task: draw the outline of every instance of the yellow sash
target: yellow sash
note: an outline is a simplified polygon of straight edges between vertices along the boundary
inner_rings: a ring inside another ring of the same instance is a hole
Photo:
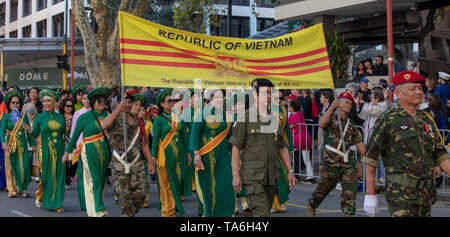
[[[160,168],[164,168],[165,166],[165,152],[164,152],[167,147],[172,139],[174,135],[176,130],[177,130],[178,124],[176,120],[176,116],[174,113],[172,116],[172,121],[171,125],[172,127],[170,131],[166,136],[163,141],[159,140],[157,156],[158,161],[158,165]]]
[[[289,144],[287,136],[284,130],[284,128],[286,124],[287,116],[285,108],[281,106],[283,113],[286,119],[285,118],[282,122],[278,115],[274,112],[273,113],[273,114],[277,119],[282,126],[281,125],[282,131],[282,137],[288,147],[289,145]]]
[[[442,143],[443,143],[445,146],[444,141],[435,122],[431,115],[429,114],[430,113],[424,112],[430,119],[433,123],[433,124],[435,127],[435,128],[439,135]]]
[[[227,113],[226,112],[227,120],[227,128],[210,141],[201,148],[199,152],[200,152],[200,156],[207,154],[220,144],[227,135],[231,127],[232,119],[231,115]],[[196,171],[200,170],[204,170],[203,163],[202,166],[199,168],[196,167],[195,169]]]
[[[22,117],[21,119],[18,120],[18,121],[15,125],[10,135],[10,138],[9,143],[7,149],[7,156],[8,154],[8,157],[11,152],[15,152],[17,145],[17,139],[19,139],[19,138],[17,134],[18,131],[22,125],[23,121]]]
[[[98,134],[85,138],[84,137],[82,141],[79,145],[73,154],[72,158],[71,159],[72,164],[75,164],[78,160],[82,150],[83,146],[86,144],[92,143],[98,141],[104,137],[102,132]]]

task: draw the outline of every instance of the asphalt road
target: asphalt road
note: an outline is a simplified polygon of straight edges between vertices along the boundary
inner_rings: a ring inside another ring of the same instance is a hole
[[[12,198],[8,198],[7,192],[0,192],[0,217],[87,217],[86,213],[81,211],[79,207],[76,185],[73,185],[71,190],[67,190],[65,194],[64,206],[65,212],[61,213],[35,207],[35,195],[34,193],[37,189],[37,182],[32,181],[28,189],[31,197],[25,198],[20,197]],[[284,212],[271,214],[274,217],[306,217],[306,208],[308,200],[317,184],[307,184],[299,183],[291,192],[287,210]],[[317,210],[317,217],[342,217],[343,215],[340,209],[340,191],[335,189],[328,196]],[[160,212],[157,208],[158,202],[158,194],[156,188],[156,184],[152,183],[150,193],[149,208],[142,209],[137,215],[137,217],[160,217]],[[432,217],[450,217],[450,198],[447,196],[441,196],[432,210]],[[120,210],[119,205],[115,204],[112,194],[112,185],[107,185],[106,189],[105,204],[109,217],[116,217],[120,216]],[[191,197],[187,197],[183,204],[186,212],[184,217],[197,217],[198,204],[197,198],[195,194]],[[379,202],[380,211],[377,216],[385,217],[389,216],[384,197],[380,195],[378,198]],[[364,217],[363,209],[363,204],[364,196],[359,193],[357,199],[357,211],[354,217]],[[238,215],[242,217],[242,209]]]

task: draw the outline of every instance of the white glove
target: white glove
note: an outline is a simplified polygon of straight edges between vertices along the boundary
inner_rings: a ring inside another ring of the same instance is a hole
[[[370,217],[375,217],[375,215],[378,211],[378,203],[376,195],[365,195],[364,206],[364,212]]]

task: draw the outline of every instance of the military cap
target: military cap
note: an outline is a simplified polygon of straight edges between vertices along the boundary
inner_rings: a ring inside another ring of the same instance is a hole
[[[6,103],[7,105],[14,96],[18,96],[20,100],[21,103],[23,103],[24,99],[23,93],[20,90],[14,89],[6,93],[5,97],[4,98],[5,105]]]
[[[450,75],[448,73],[444,72],[438,72],[438,77],[444,79],[445,80],[449,80],[450,79]]]
[[[161,102],[165,99],[165,97],[172,94],[173,89],[171,88],[167,88],[165,89],[160,92],[159,93],[156,99],[156,105],[159,106]]]
[[[351,100],[354,105],[355,102],[353,96],[351,95],[352,94],[346,91],[345,91],[343,92],[340,94],[339,93],[338,99],[341,98],[345,98]]]
[[[145,96],[142,94],[133,94],[133,96],[135,99],[135,101],[140,101],[142,106],[146,105],[145,104]]]
[[[60,97],[55,91],[48,89],[44,89],[40,91],[39,94],[40,99],[43,100],[44,97],[47,96],[52,98],[56,101],[59,101]]]
[[[388,81],[384,79],[380,79],[378,83],[380,85],[384,87],[387,87],[388,85]]]
[[[412,71],[403,71],[394,75],[393,79],[393,83],[394,87],[395,87],[402,84],[409,83],[419,83],[424,84],[426,79],[424,77],[417,73]]]
[[[258,88],[261,87],[274,87],[273,83],[270,80],[262,78],[257,78],[252,81],[252,87]]]
[[[72,88],[71,93],[72,97],[75,98],[78,93],[78,92],[83,91],[87,90],[86,89],[86,86],[80,85],[81,84],[77,84]]]
[[[88,92],[87,96],[90,101],[93,97],[100,95],[104,95],[107,99],[111,94],[111,89],[107,87],[97,87]]]
[[[124,92],[128,95],[132,95],[132,96],[136,94],[137,94],[134,90],[131,90]]]

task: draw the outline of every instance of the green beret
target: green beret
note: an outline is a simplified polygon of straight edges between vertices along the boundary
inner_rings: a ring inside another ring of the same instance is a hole
[[[156,99],[156,105],[159,106],[162,101],[163,101],[165,97],[172,94],[173,89],[171,88],[167,88],[165,89],[160,92],[159,93]]]
[[[18,96],[20,100],[21,103],[23,103],[24,99],[23,93],[20,91],[16,89],[14,89],[8,92],[7,93],[4,98],[5,105],[6,104],[8,104],[11,99],[15,96]]]
[[[245,100],[244,105],[248,105],[249,101],[249,95],[247,93],[243,92],[238,92],[236,93],[235,93],[227,98],[227,100],[234,100],[233,103],[236,104],[238,100],[238,99],[243,93]]]
[[[145,106],[145,96],[142,94],[133,94],[135,95],[131,95],[135,98],[135,101],[140,101],[142,106]]]
[[[59,101],[60,97],[55,91],[48,89],[44,89],[40,91],[39,96],[42,101],[44,97],[44,96],[48,96],[52,98],[56,101]]]
[[[86,86],[80,85],[81,84],[77,84],[72,88],[71,93],[72,97],[75,98],[78,92],[81,91],[86,90]]]
[[[111,94],[111,89],[107,87],[98,87],[93,89],[87,93],[87,97],[90,101],[93,97],[100,95],[104,95],[108,99]]]

